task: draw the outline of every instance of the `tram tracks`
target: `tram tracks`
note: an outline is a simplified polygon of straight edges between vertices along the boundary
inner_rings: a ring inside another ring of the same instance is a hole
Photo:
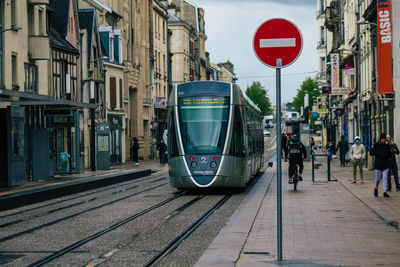
[[[126,218],[104,229],[74,243],[36,262],[29,265],[29,267],[41,266],[50,262],[76,249],[77,248],[82,246],[122,226],[158,208],[164,206],[164,205],[173,201],[178,198],[183,196],[187,192],[182,192],[167,199],[140,212]]]
[[[172,240],[165,246],[163,247],[161,251],[152,257],[149,261],[144,264],[144,266],[153,266],[158,263],[166,257],[182,244],[192,233],[196,230],[217,210],[231,198],[232,194],[230,194],[225,196],[220,200],[212,207],[202,215],[193,223],[189,227],[185,229]]]
[[[0,243],[3,242],[11,240],[18,237],[24,236],[24,235],[33,233],[39,230],[61,222],[78,216],[86,213],[89,212],[120,202],[141,194],[147,192],[157,189],[161,187],[170,184],[168,183],[164,183],[159,185],[145,189],[129,195],[122,197],[116,199],[96,206],[77,212],[49,222],[34,227],[29,229],[5,236],[0,238]],[[84,202],[78,203],[80,204],[87,203],[87,201],[82,201]],[[31,219],[33,218],[29,218],[27,219]],[[24,221],[26,220],[21,220]]]
[[[93,191],[94,192],[80,194],[76,196],[65,198],[61,200],[55,201],[50,200],[49,203],[25,209],[0,216],[0,220],[3,219],[24,214],[30,212],[57,205],[68,202],[78,199],[91,196],[117,188],[120,188],[124,186],[128,186],[133,184],[137,184],[143,182],[147,182],[152,183],[167,179],[164,173],[150,177],[153,178],[160,178],[149,182],[145,180],[149,177],[139,178],[133,181],[125,183],[118,183],[117,185],[111,186],[106,187],[106,188]],[[126,190],[121,189],[111,193],[112,194],[121,193],[130,189],[124,189]],[[1,223],[0,228],[4,226]],[[103,195],[110,195],[108,193]],[[130,188],[133,189],[133,187]]]
[[[186,210],[190,208],[201,200],[206,197],[203,195],[199,195],[173,210],[165,216],[130,236],[124,240],[119,242],[118,244],[84,266],[89,267],[97,266],[104,263],[119,252],[131,246],[141,237],[147,234],[153,234],[156,228],[160,227],[168,221],[170,221],[180,215]],[[180,193],[140,212],[126,218],[94,234],[93,234],[57,251],[46,257],[29,265],[30,267],[48,264],[61,257],[76,250],[86,244],[105,235],[130,222],[183,196],[187,194],[187,192],[180,192]],[[219,199],[216,204],[207,210],[192,223],[180,232],[171,240],[164,245],[161,245],[163,249],[147,252],[154,254],[143,264],[139,264],[142,266],[152,266],[158,263],[165,258],[176,249],[211,216],[231,198],[232,194],[228,194]]]

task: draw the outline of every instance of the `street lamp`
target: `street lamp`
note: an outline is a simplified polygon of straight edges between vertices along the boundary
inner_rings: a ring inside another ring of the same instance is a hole
[[[12,26],[11,28],[5,29],[0,31],[0,33],[2,33],[8,31],[13,31],[17,32],[23,28],[20,26]]]
[[[357,54],[360,52],[358,51],[353,50],[351,49],[339,48],[336,50],[346,52],[353,52],[351,53]]]
[[[91,107],[90,112],[91,123],[90,136],[90,156],[91,161],[90,163],[92,172],[96,170],[96,161],[95,156],[96,158],[95,145],[95,109]],[[82,89],[83,87],[85,82],[90,82],[89,92],[90,102],[91,104],[95,104],[95,101],[94,82],[92,79],[92,72],[90,72],[88,79],[82,81]],[[107,56],[103,56],[103,57],[95,59],[91,61],[89,61],[89,65],[90,64],[94,62],[107,60],[108,58]]]
[[[363,20],[360,20],[355,23],[359,25],[365,24],[372,25],[376,27],[377,27],[377,24],[375,23]]]

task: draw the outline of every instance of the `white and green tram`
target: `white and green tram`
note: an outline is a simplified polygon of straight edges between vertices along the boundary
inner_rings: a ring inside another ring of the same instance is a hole
[[[176,85],[171,92],[168,103],[168,145],[169,175],[171,186],[179,189],[212,188],[216,187],[220,188],[229,187],[243,188],[260,169],[263,165],[264,143],[262,117],[259,109],[241,90],[237,84],[213,81],[196,81]]]

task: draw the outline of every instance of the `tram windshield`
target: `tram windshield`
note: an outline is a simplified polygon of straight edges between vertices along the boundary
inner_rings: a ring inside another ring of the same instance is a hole
[[[226,137],[229,113],[229,97],[225,96],[191,96],[189,97],[183,97],[179,98],[179,106],[180,128],[184,149],[187,154],[218,154],[222,153]]]

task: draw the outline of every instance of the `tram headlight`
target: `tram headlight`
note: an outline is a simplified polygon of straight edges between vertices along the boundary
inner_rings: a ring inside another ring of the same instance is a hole
[[[214,168],[217,166],[217,163],[213,161],[213,162],[210,163],[210,165],[213,169]]]
[[[198,166],[197,163],[198,162],[192,161],[190,164],[192,168],[196,168]]]

